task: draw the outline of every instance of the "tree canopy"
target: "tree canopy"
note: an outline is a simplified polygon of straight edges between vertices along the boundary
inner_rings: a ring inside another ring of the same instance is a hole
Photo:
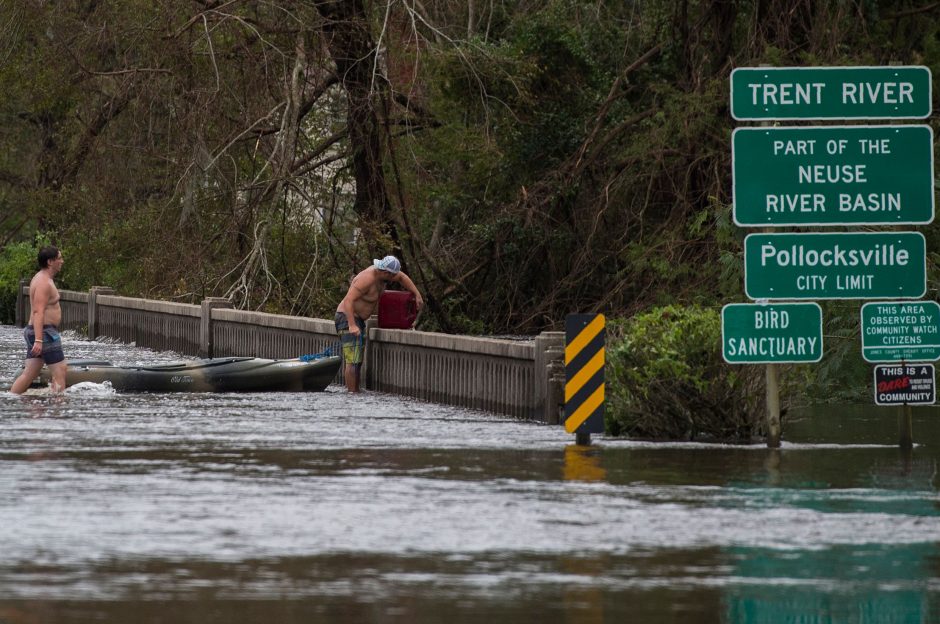
[[[656,304],[742,301],[740,232],[731,224],[729,78],[732,67],[766,64],[781,66],[917,64],[937,71],[940,4],[907,0],[669,0],[306,0],[0,1],[0,145],[0,246],[46,236],[66,251],[65,285],[78,289],[104,283],[130,295],[197,301],[206,296],[231,296],[238,307],[329,317],[353,272],[386,253],[397,253],[430,302],[425,327],[451,331],[517,333],[559,327],[568,312],[630,313]],[[928,249],[937,249],[935,228],[928,227]]]

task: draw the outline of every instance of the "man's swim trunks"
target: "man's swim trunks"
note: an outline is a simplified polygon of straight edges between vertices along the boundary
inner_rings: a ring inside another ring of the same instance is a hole
[[[36,338],[33,326],[29,325],[24,328],[23,334],[27,350],[26,358],[41,357],[45,364],[55,364],[64,361],[65,358],[62,347],[61,337],[55,325],[48,324],[43,326],[43,334],[42,338],[43,342],[42,353],[38,356],[34,356],[30,353]]]
[[[335,325],[342,345],[345,364],[361,364],[363,360],[366,330],[365,329],[365,322],[361,319],[355,316],[355,321],[360,330],[360,334],[357,336],[350,333],[349,328],[348,321],[345,313],[337,312],[335,318]]]

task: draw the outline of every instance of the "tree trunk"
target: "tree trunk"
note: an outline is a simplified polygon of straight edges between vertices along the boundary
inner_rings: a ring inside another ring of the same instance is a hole
[[[347,123],[352,153],[352,164],[356,185],[356,194],[354,208],[364,232],[388,236],[397,241],[397,235],[391,213],[384,171],[384,149],[381,140],[383,133],[376,107],[381,91],[386,89],[386,82],[377,65],[377,48],[369,26],[369,20],[363,0],[325,0],[316,6],[325,20],[323,31],[327,37],[327,46],[336,65],[336,70],[347,97]]]

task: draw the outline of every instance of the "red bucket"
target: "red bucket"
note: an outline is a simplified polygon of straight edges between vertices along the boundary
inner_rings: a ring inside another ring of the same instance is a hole
[[[383,328],[410,329],[414,324],[418,313],[415,294],[405,291],[386,291],[380,296],[378,312],[378,327]]]

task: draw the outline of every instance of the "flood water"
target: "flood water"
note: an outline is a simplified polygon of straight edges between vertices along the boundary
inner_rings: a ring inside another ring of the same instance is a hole
[[[940,475],[940,411],[915,408],[913,452],[898,450],[896,412],[890,408],[830,407],[794,414],[785,425],[783,447],[653,443],[597,438],[591,447],[577,447],[563,429],[373,393],[351,396],[333,386],[325,393],[124,395],[93,383],[56,396],[34,391],[18,398],[6,392],[23,360],[20,330],[0,325],[0,623],[77,622],[375,623],[628,622],[940,622]],[[180,356],[85,340],[67,333],[64,344],[68,357],[107,359],[119,364],[179,360]]]

